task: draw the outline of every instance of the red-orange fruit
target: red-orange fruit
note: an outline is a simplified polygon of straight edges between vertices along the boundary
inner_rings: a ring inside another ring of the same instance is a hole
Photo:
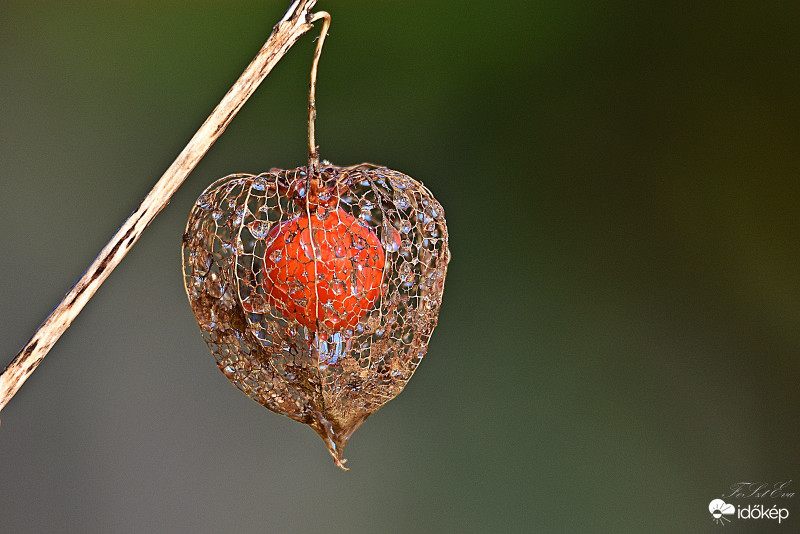
[[[385,256],[378,236],[350,214],[339,208],[322,214],[316,211],[310,216],[302,215],[281,223],[270,232],[263,263],[263,284],[268,302],[279,310],[287,319],[295,320],[315,332],[320,331],[333,333],[354,327],[373,306],[381,293]]]

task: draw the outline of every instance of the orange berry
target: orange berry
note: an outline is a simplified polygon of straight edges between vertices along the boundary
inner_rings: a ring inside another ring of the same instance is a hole
[[[321,218],[317,213],[295,217],[276,226],[270,233],[263,263],[263,284],[268,301],[289,319],[295,320],[315,332],[322,326],[330,333],[354,327],[374,304],[381,293],[385,260],[383,248],[377,235],[351,215],[339,208],[331,211]]]

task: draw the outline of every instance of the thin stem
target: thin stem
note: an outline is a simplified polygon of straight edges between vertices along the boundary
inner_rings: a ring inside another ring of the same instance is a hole
[[[123,224],[83,275],[7,367],[0,376],[0,411],[6,405],[36,368],[50,349],[71,324],[107,277],[121,261],[160,211],[168,204],[170,199],[212,145],[223,132],[244,104],[277,63],[303,34],[312,28],[311,22],[320,18],[310,13],[317,0],[294,0],[276,26],[260,51],[139,206]]]
[[[308,116],[308,131],[309,153],[308,176],[312,177],[317,175],[319,171],[319,149],[316,144],[315,135],[316,103],[315,104],[316,82],[318,65],[327,32],[331,22],[331,17],[329,13],[321,11],[313,15],[309,22],[312,23],[322,19],[323,23],[320,35],[317,44],[312,64],[310,76]]]

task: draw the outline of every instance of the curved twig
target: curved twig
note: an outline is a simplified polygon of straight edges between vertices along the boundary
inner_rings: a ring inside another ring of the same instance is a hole
[[[315,51],[310,74],[308,117],[308,132],[309,152],[308,177],[315,176],[319,170],[319,148],[316,144],[315,135],[316,104],[315,100],[316,90],[317,69],[325,39],[329,27],[331,22],[331,17],[329,13],[321,11],[313,15],[310,21],[312,23],[322,19],[323,23],[321,31]]]
[[[100,286],[133,246],[158,213],[168,204],[170,199],[212,145],[223,132],[244,104],[277,63],[303,34],[312,28],[312,23],[322,17],[310,13],[317,0],[293,0],[285,14],[277,24],[263,47],[139,206],[123,224],[82,276],[48,317],[0,376],[0,411],[5,406],[40,363],[50,349],[71,324]]]

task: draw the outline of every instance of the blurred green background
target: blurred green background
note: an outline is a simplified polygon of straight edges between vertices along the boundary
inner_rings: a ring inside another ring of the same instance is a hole
[[[290,51],[32,377],[0,415],[0,532],[717,532],[706,507],[737,481],[800,481],[800,327],[800,37],[800,5],[790,2],[629,2],[396,0],[381,2],[321,0],[316,7],[332,12],[333,23],[320,66],[317,133],[323,156],[342,166],[371,160],[423,180],[447,209],[452,255],[442,312],[428,355],[404,393],[377,413],[355,434],[346,451],[350,473],[339,471],[312,430],[259,407],[227,383],[201,339],[181,283],[180,240],[192,202],[209,183],[225,174],[304,165],[307,78],[314,44],[309,34]],[[267,38],[289,1],[71,2],[5,0],[0,8],[0,301],[0,366],[11,359],[155,182]],[[774,521],[733,521],[724,532],[768,532]],[[792,513],[782,532],[799,528],[800,496],[783,502]]]

